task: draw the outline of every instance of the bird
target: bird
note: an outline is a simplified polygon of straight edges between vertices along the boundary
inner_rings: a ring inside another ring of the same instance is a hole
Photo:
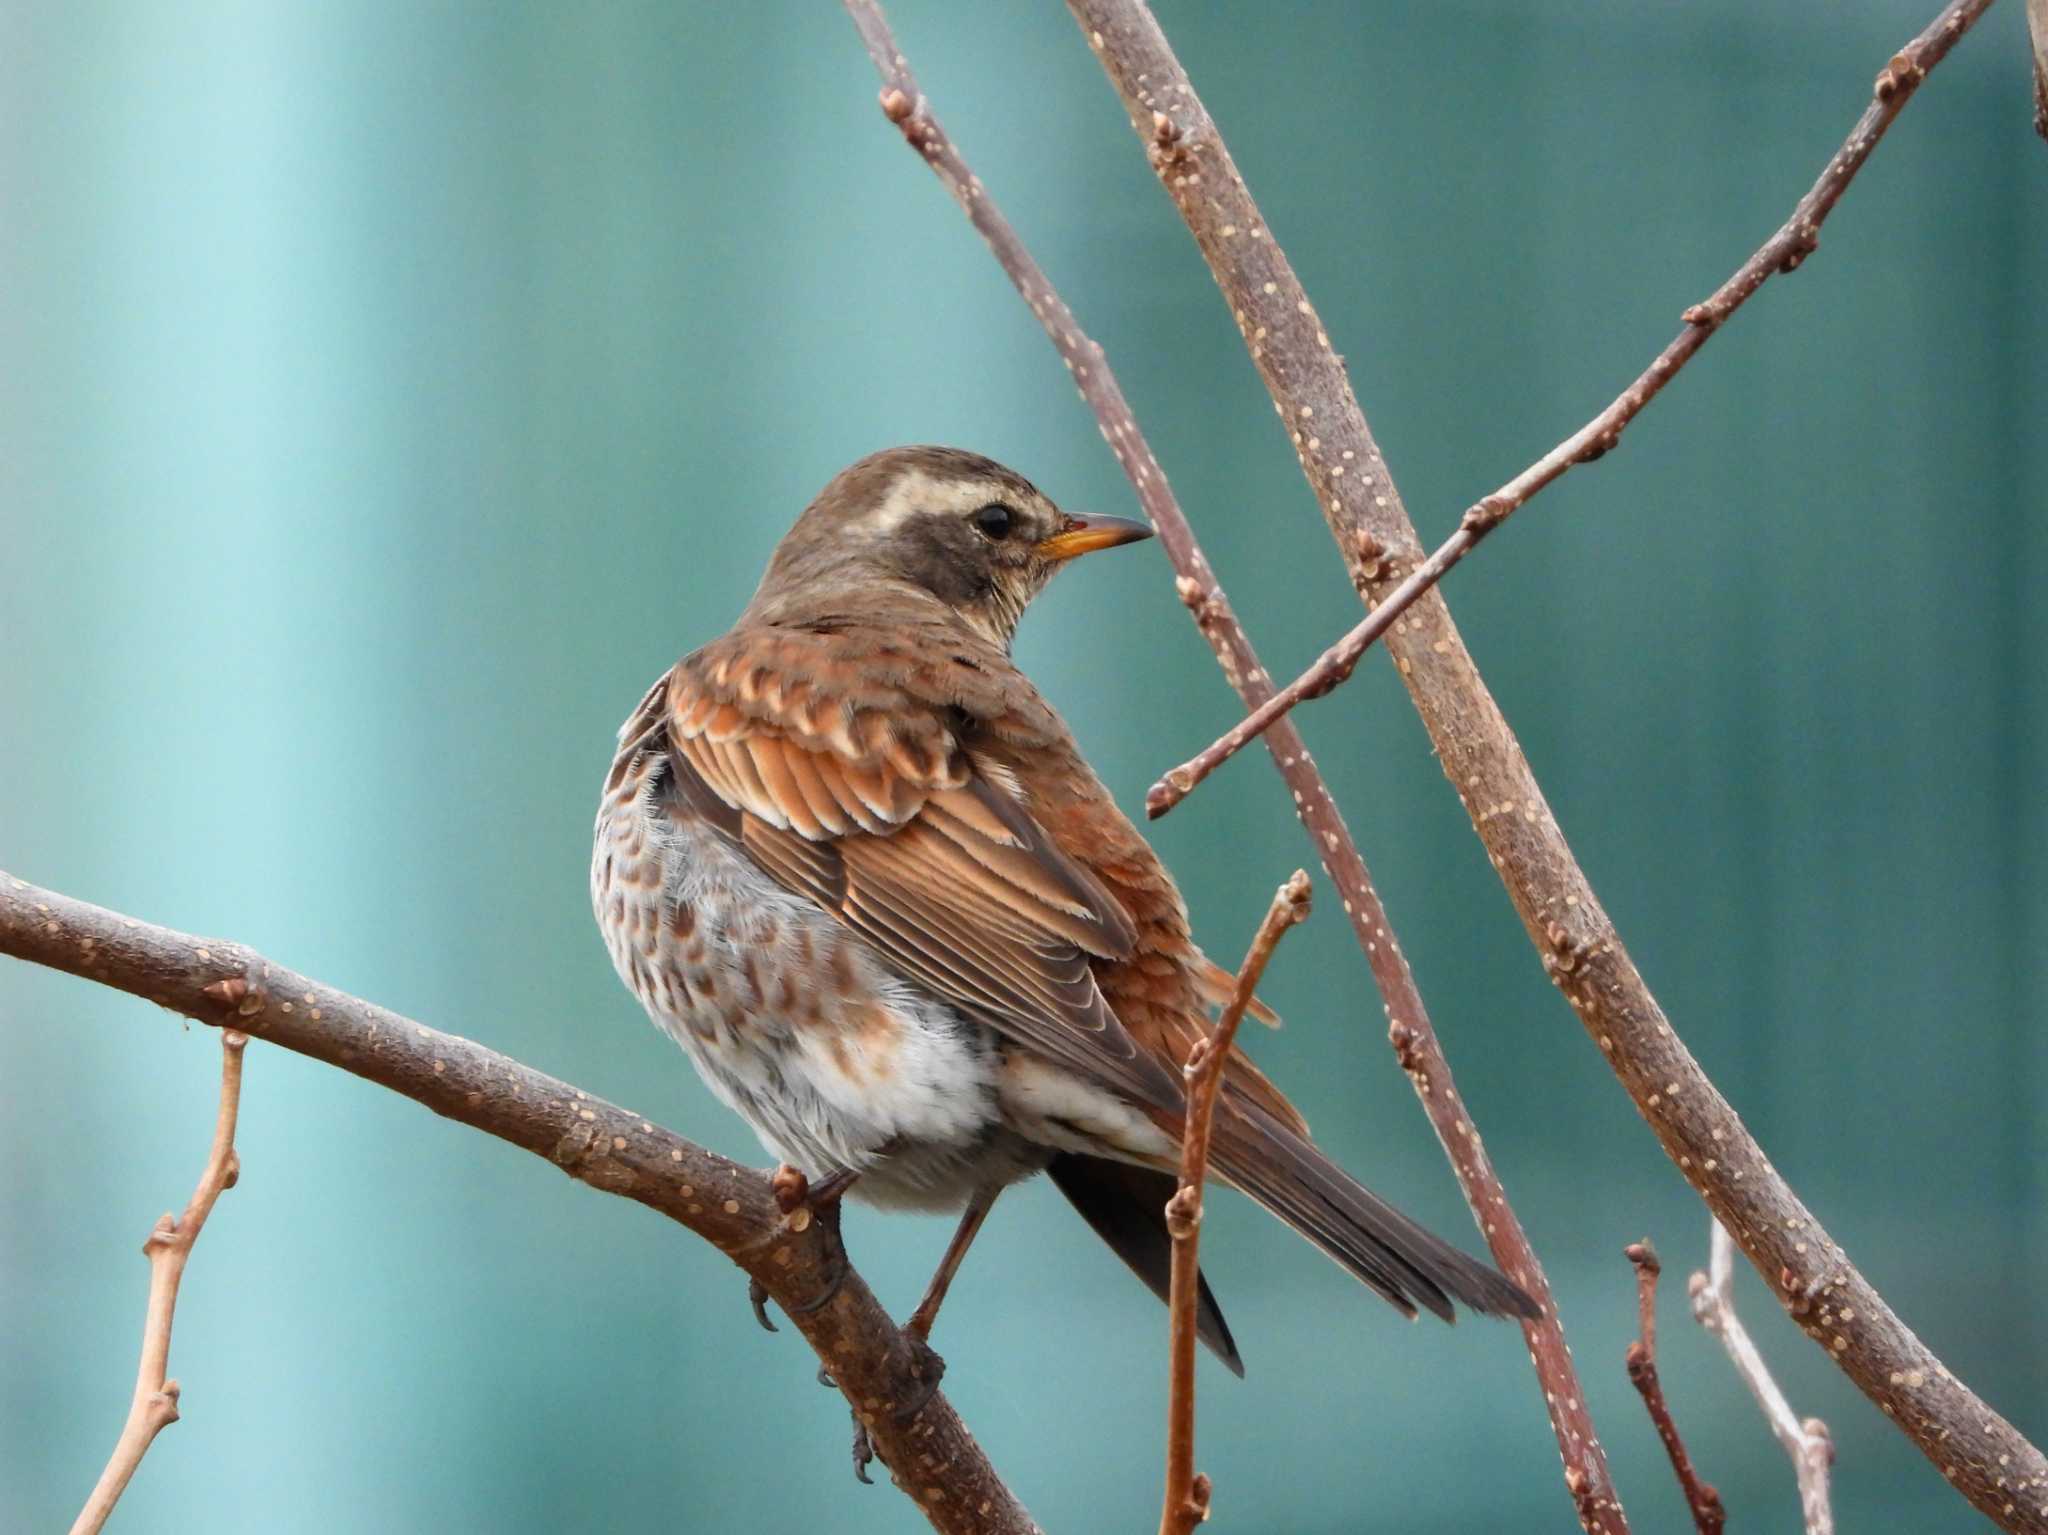
[[[1029,603],[1073,558],[1151,537],[1145,522],[1063,511],[1018,472],[962,449],[906,445],[864,457],[832,478],[781,540],[737,622],[658,678],[623,725],[599,801],[591,874],[592,905],[615,968],[656,1024],[682,1046],[709,1087],[819,1199],[847,1195],[878,1207],[960,1213],[958,1229],[905,1331],[924,1347],[953,1278],[1000,1192],[1042,1172],[1146,1286],[1166,1299],[1171,1249],[1164,1210],[1175,1189],[1184,1107],[1181,1066],[1235,980],[1198,949],[1175,881],[1084,758],[1067,725],[1012,660],[1012,638]],[[1241,1050],[1226,1060],[1212,1137],[1212,1168],[1403,1314],[1537,1316],[1520,1286],[1403,1215],[1337,1166],[1312,1140],[1301,1114]],[[1198,1291],[1197,1336],[1237,1375],[1244,1361],[1205,1278]]]

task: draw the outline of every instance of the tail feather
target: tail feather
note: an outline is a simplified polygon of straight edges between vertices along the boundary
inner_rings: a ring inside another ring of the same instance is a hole
[[[1169,1297],[1171,1241],[1165,1226],[1164,1210],[1178,1187],[1175,1175],[1106,1159],[1067,1153],[1054,1156],[1047,1173],[1087,1222],[1163,1302]],[[1197,1336],[1235,1375],[1244,1376],[1244,1366],[1225,1320],[1205,1278],[1198,1278]]]
[[[1423,1307],[1447,1321],[1455,1321],[1454,1300],[1484,1314],[1534,1318],[1540,1310],[1526,1292],[1488,1266],[1437,1237],[1360,1185],[1308,1141],[1253,1104],[1233,1095],[1218,1106],[1211,1152],[1220,1174],[1318,1246],[1327,1255],[1409,1317]]]

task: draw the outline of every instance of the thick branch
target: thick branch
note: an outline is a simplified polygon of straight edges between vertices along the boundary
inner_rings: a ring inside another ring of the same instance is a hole
[[[1516,741],[1463,645],[1439,592],[1432,591],[1391,627],[1386,643],[1437,750],[1546,967],[1668,1153],[1806,1330],[1981,1511],[2008,1529],[2048,1533],[2048,1459],[1953,1376],[1890,1310],[1783,1180],[1680,1040],[1632,962],[1566,842]],[[1295,442],[1302,465],[1361,593],[1376,603],[1422,555],[1420,542],[1313,306],[1268,230],[1197,93],[1140,0],[1069,0],[1227,299]],[[1880,78],[1909,89],[1983,11],[1989,0],[1955,0]]]
[[[1389,1038],[1455,1171],[1465,1198],[1498,1266],[1537,1301],[1543,1316],[1522,1326],[1571,1491],[1584,1523],[1618,1533],[1626,1528],[1545,1273],[1464,1105],[1407,961],[1394,935],[1361,854],[1299,732],[1284,718],[1263,737],[1367,960],[1389,1018]],[[1272,686],[1105,360],[939,124],[873,0],[845,0],[883,82],[881,108],[955,198],[1061,353],[1177,571],[1176,588],[1245,706],[1255,708],[1272,695]]]
[[[1310,885],[1307,873],[1298,870],[1276,893],[1238,972],[1233,991],[1211,1030],[1196,1043],[1184,1066],[1187,1101],[1178,1189],[1165,1210],[1172,1246],[1169,1294],[1170,1378],[1167,1457],[1160,1535],[1188,1535],[1209,1516],[1210,1486],[1194,1469],[1195,1375],[1202,1191],[1207,1175],[1211,1127],[1223,1071],[1239,1024],[1273,953],[1286,931],[1309,915]]]
[[[1733,1303],[1733,1244],[1726,1230],[1716,1221],[1712,1227],[1709,1273],[1695,1272],[1688,1283],[1695,1320],[1720,1338],[1736,1370],[1757,1400],[1772,1430],[1791,1459],[1799,1488],[1806,1535],[1834,1535],[1829,1482],[1835,1447],[1826,1424],[1818,1418],[1798,1420],[1737,1315]]]
[[[1629,1345],[1624,1359],[1629,1379],[1643,1399],[1646,1410],[1666,1450],[1699,1535],[1719,1535],[1725,1524],[1725,1510],[1716,1488],[1700,1480],[1673,1419],[1662,1390],[1656,1352],[1655,1297],[1661,1265],[1648,1238],[1625,1249],[1625,1253],[1636,1270],[1640,1337]]]
[[[0,874],[0,952],[122,989],[206,1024],[229,1027],[343,1069],[546,1159],[580,1182],[642,1203],[704,1238],[734,1261],[788,1313],[870,1432],[875,1448],[933,1527],[947,1535],[1033,1535],[1035,1527],[941,1392],[906,1419],[895,1414],[930,1388],[913,1373],[911,1349],[864,1281],[850,1268],[830,1222],[810,1220],[807,1207],[784,1216],[766,1177],[473,1041],[445,1034],[281,967],[245,947],[156,927]],[[806,1309],[843,1277],[827,1304]]]
[[[1300,702],[1324,696],[1348,678],[1363,655],[1417,599],[1510,516],[1573,467],[1599,459],[1617,446],[1625,429],[1724,324],[1771,276],[1796,270],[1817,247],[1820,228],[1925,75],[1992,0],[1954,6],[1878,75],[1870,104],[1785,222],[1706,300],[1683,311],[1683,329],[1610,404],[1570,436],[1464,513],[1456,530],[1373,607],[1368,616],[1319,657],[1310,668],[1196,756],[1165,774],[1147,793],[1148,814],[1155,818],[1166,813],[1225,761]],[[2048,11],[2048,0],[2030,0],[2030,6]]]
[[[234,1146],[246,1035],[231,1028],[221,1031],[223,1059],[215,1127],[207,1162],[182,1216],[163,1215],[142,1246],[151,1271],[139,1372],[126,1424],[104,1470],[71,1529],[71,1535],[98,1535],[159,1431],[179,1419],[180,1385],[168,1377],[168,1358],[178,1292],[190,1254],[219,1195],[237,1181],[240,1163]]]

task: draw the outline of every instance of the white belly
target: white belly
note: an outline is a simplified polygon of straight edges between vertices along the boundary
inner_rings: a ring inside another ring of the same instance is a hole
[[[1005,1129],[1000,1094],[1003,1061],[993,1032],[887,973],[863,941],[815,904],[778,886],[704,823],[647,801],[649,771],[608,794],[600,811],[592,872],[592,897],[615,967],[658,1025],[684,1047],[710,1089],[751,1124],[769,1153],[815,1177],[843,1167],[863,1174],[852,1192],[878,1204],[957,1209],[975,1189],[1035,1172],[1044,1155]]]

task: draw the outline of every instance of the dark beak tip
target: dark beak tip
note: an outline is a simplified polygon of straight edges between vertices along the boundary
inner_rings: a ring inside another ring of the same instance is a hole
[[[1103,516],[1075,516],[1069,517],[1060,531],[1042,541],[1037,547],[1045,557],[1058,561],[1064,561],[1083,554],[1124,545],[1156,536],[1155,531],[1148,523],[1132,519]]]
[[[1113,540],[1105,547],[1115,547],[1156,537],[1156,530],[1149,522],[1138,519],[1093,515],[1077,519],[1083,529],[1113,536]]]

